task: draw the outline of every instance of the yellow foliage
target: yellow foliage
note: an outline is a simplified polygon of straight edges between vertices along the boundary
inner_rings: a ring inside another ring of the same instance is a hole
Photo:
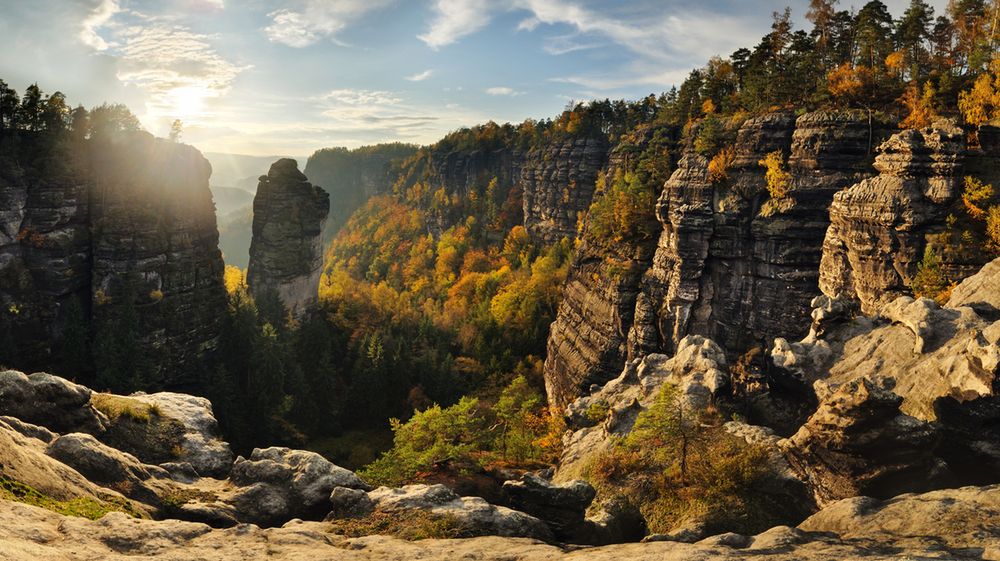
[[[905,57],[906,55],[904,51],[900,50],[889,54],[886,58],[885,61],[886,68],[891,71],[897,73],[901,73],[905,65]]]
[[[713,115],[716,111],[716,107],[714,103],[711,99],[706,99],[702,104],[701,108],[704,115]]]
[[[906,89],[899,101],[908,109],[909,114],[900,124],[901,129],[919,129],[930,126],[934,119],[938,116],[933,106],[935,91],[930,82],[925,83],[922,94],[916,82],[912,82]]]
[[[990,71],[979,76],[970,90],[964,91],[959,94],[958,106],[967,124],[978,126],[997,118],[1000,107],[1000,59],[994,59],[990,66]]]
[[[224,271],[224,285],[228,293],[232,294],[242,287],[245,287],[245,272],[238,267],[226,264]]]
[[[784,168],[784,159],[781,151],[777,150],[767,154],[764,158],[759,161],[759,165],[766,169],[765,179],[767,189],[772,199],[781,199],[787,197],[791,189],[791,174]]]
[[[864,67],[856,67],[849,63],[845,63],[830,71],[827,76],[828,88],[831,95],[836,98],[848,98],[855,97],[861,93],[864,87],[864,78],[867,71]]]
[[[1000,205],[991,206],[987,214],[986,221],[987,248],[994,252],[1000,253]]]
[[[159,302],[165,297],[162,291],[158,289],[153,289],[155,290],[150,291],[149,295],[150,299],[154,302]]]
[[[967,213],[973,219],[981,221],[986,219],[987,215],[987,209],[982,206],[984,202],[988,201],[994,196],[994,189],[992,185],[986,184],[974,177],[966,176],[962,196],[962,201]]]
[[[728,170],[735,158],[735,151],[733,147],[725,147],[714,156],[709,163],[708,168],[708,178],[711,183],[718,183],[728,178]]]

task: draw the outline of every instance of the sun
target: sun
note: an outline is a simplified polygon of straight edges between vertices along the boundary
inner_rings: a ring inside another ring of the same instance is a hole
[[[172,89],[167,95],[173,115],[177,118],[187,120],[198,116],[202,114],[204,107],[204,102],[208,94],[205,88],[197,86],[185,86]]]

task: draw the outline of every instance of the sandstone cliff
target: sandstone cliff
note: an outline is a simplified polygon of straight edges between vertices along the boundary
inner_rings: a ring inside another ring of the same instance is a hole
[[[322,266],[323,251],[321,234],[329,211],[329,196],[323,189],[308,182],[306,176],[299,171],[295,160],[281,159],[274,163],[266,176],[262,176],[254,200],[253,229],[247,280],[251,292],[259,297],[271,292],[276,293],[286,307],[296,313],[302,312],[305,307],[316,300]]]
[[[131,305],[141,310],[134,330],[142,352],[161,358],[146,376],[152,385],[185,385],[194,382],[194,360],[215,346],[225,305],[218,237],[208,178],[212,170],[200,153],[191,147],[156,139],[145,133],[124,133],[99,142],[55,144],[25,132],[19,138],[5,137],[0,175],[0,200],[2,204],[0,235],[0,294],[3,363],[35,368],[59,366],[77,372],[87,369],[78,339],[94,336],[104,321],[116,314],[131,294]],[[65,338],[67,327],[77,330],[77,348],[71,350]]]
[[[822,242],[829,222],[828,209],[834,193],[870,173],[869,146],[885,135],[885,125],[870,126],[866,115],[858,112],[793,114],[780,112],[747,120],[722,143],[732,146],[732,158],[723,177],[709,177],[709,160],[688,147],[663,189],[655,210],[662,229],[654,254],[630,266],[644,268],[638,287],[626,273],[622,287],[607,289],[607,300],[627,305],[635,297],[634,309],[619,313],[602,325],[572,321],[573,312],[588,295],[577,286],[578,272],[573,270],[560,313],[567,320],[553,324],[545,377],[551,401],[563,407],[592,384],[607,381],[621,369],[621,353],[597,352],[602,348],[616,348],[626,336],[625,356],[637,358],[649,353],[673,353],[680,340],[691,333],[711,337],[733,355],[756,345],[765,347],[774,336],[803,334],[810,301],[818,292],[818,272],[822,254]],[[791,192],[781,200],[769,200],[761,158],[779,150],[792,179]],[[577,332],[563,333],[565,327],[579,325]]]
[[[596,186],[597,175],[606,163],[609,149],[608,142],[602,138],[572,138],[545,144],[530,151],[522,168],[520,180],[524,195],[524,226],[534,238],[550,243],[565,237],[572,239],[576,236],[579,216],[590,207]]]
[[[856,184],[837,194],[830,208],[831,225],[826,235],[820,273],[820,288],[829,296],[857,302],[864,313],[872,313],[896,297],[911,293],[910,286],[926,248],[930,243],[940,255],[944,269],[951,278],[961,279],[978,270],[985,260],[983,254],[968,247],[963,249],[957,232],[950,232],[945,220],[952,210],[951,205],[962,192],[962,178],[966,159],[964,131],[948,121],[939,121],[927,129],[900,132],[881,145],[875,165],[879,175]]]

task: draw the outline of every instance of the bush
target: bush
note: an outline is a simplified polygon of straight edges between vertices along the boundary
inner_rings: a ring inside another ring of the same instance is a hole
[[[940,260],[929,244],[925,248],[924,256],[917,267],[917,271],[911,283],[911,288],[915,296],[939,300],[947,293],[950,282],[942,270]]]
[[[708,167],[708,178],[711,183],[718,183],[728,179],[728,170],[733,163],[735,156],[735,151],[733,147],[725,147],[716,154],[710,161]]]

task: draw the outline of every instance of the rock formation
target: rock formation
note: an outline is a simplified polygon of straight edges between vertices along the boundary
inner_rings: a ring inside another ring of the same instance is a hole
[[[598,172],[603,168],[607,160],[609,148],[607,141],[600,138],[571,138],[536,147],[527,154],[520,176],[524,200],[524,225],[533,238],[552,243],[564,237],[572,239],[576,236],[579,216],[590,207],[594,194]]]
[[[910,294],[910,286],[926,246],[933,242],[950,277],[960,279],[976,271],[983,263],[982,255],[951,243],[945,220],[952,202],[961,194],[965,144],[965,132],[949,121],[942,120],[927,129],[903,131],[894,135],[880,146],[875,165],[880,175],[861,182],[837,194],[830,208],[831,225],[826,235],[820,273],[820,287],[828,296],[857,302],[864,313],[873,313],[886,303],[901,295]]]
[[[323,250],[321,233],[329,211],[329,196],[323,189],[308,182],[306,176],[299,171],[295,160],[285,158],[274,162],[266,176],[262,176],[254,200],[253,233],[247,279],[251,292],[258,297],[274,292],[292,313],[300,313],[316,299],[322,267]]]
[[[656,236],[651,236],[620,243],[608,244],[594,238],[585,222],[563,291],[556,319],[550,328],[545,362],[547,393],[555,403],[565,403],[565,396],[576,396],[579,388],[607,381],[607,373],[619,371],[626,358],[626,337],[631,326],[642,275],[649,267],[656,245]],[[604,185],[617,174],[629,172],[636,163],[629,158],[635,153],[644,151],[656,135],[671,132],[657,127],[638,130],[635,140],[627,143],[629,150],[620,147],[612,151],[607,169],[604,173]],[[659,193],[662,185],[648,185],[652,193]],[[603,196],[604,192],[596,192],[595,199]],[[650,221],[655,220],[650,212]],[[654,223],[649,230],[659,225]]]
[[[732,161],[724,178],[708,179],[708,159],[688,147],[662,192],[655,212],[663,228],[650,263],[642,250],[625,255],[625,273],[620,284],[590,290],[577,273],[593,263],[578,256],[557,321],[550,336],[545,378],[552,403],[563,407],[594,383],[602,384],[618,372],[623,354],[633,359],[651,353],[673,354],[682,338],[692,333],[712,338],[732,355],[757,345],[767,346],[772,337],[803,334],[810,300],[818,294],[818,270],[822,255],[822,241],[829,223],[828,208],[834,193],[870,173],[869,145],[885,135],[884,124],[869,125],[867,116],[858,112],[816,112],[799,117],[781,111],[748,120],[734,132]],[[781,151],[792,176],[791,193],[782,201],[769,201],[760,159],[772,151]],[[597,304],[601,319],[584,321],[577,318],[582,303]],[[622,309],[635,298],[634,310]],[[637,287],[633,277],[643,275]],[[619,350],[625,337],[625,353]]]
[[[225,301],[215,216],[208,184],[211,167],[196,149],[139,133],[126,133],[80,145],[50,146],[34,135],[24,134],[17,143],[7,137],[0,169],[0,272],[0,340],[0,362],[34,368],[56,366],[79,361],[63,343],[68,326],[94,334],[127,303],[142,310],[134,328],[143,354],[158,359],[145,376],[153,386],[184,386],[194,384],[195,362],[217,344]],[[57,159],[61,165],[45,164]],[[86,368],[75,362],[71,368]]]
[[[962,282],[952,304],[943,308],[930,300],[901,297],[883,306],[878,316],[852,318],[844,312],[851,304],[839,304],[825,297],[817,299],[816,321],[809,336],[795,344],[778,338],[771,353],[776,365],[794,377],[814,385],[821,404],[818,410],[787,444],[793,463],[804,477],[813,479],[821,500],[841,499],[854,494],[885,496],[904,491],[917,491],[944,484],[993,482],[1000,462],[996,425],[1000,417],[1000,401],[995,390],[1000,372],[1000,322],[988,302],[995,300],[1000,281],[1000,259]]]

